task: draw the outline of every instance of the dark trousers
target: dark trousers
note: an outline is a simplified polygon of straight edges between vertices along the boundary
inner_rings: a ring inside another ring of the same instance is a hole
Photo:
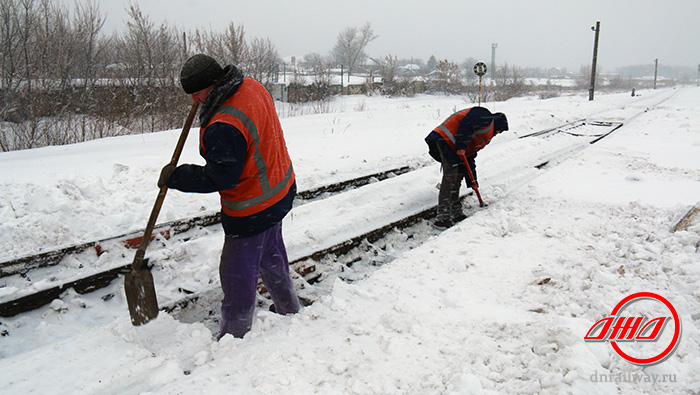
[[[288,259],[282,236],[282,223],[279,222],[264,232],[248,238],[240,238],[226,237],[221,258],[219,271],[224,297],[222,305],[222,315],[219,338],[229,333],[236,337],[242,337],[251,329],[256,299],[258,275],[260,275],[275,304],[275,311],[280,314],[287,314],[296,313],[300,310],[299,301],[290,276]]]
[[[462,179],[464,179],[468,188],[471,188],[471,181],[468,176],[464,164],[460,164],[456,166],[451,165],[447,157],[448,153],[444,153],[449,147],[446,148],[438,143],[437,147],[442,159],[442,177],[438,200],[437,221],[448,221],[453,219],[462,214],[462,208],[459,195]],[[476,181],[476,171],[475,160],[476,154],[466,157]]]

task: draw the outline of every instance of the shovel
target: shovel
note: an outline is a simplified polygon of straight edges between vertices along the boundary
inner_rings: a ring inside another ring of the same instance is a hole
[[[472,188],[477,196],[481,207],[485,207],[485,204],[481,197],[478,187],[476,183],[470,166],[467,160],[466,155],[464,150],[458,150],[457,153],[464,163],[466,167],[467,173],[469,177],[471,182]]]
[[[158,315],[159,310],[153,277],[147,263],[147,259],[144,259],[146,249],[149,243],[160,210],[167,192],[167,186],[162,186],[160,190],[141,241],[132,263],[131,271],[125,275],[125,291],[132,324],[138,326],[147,323]],[[194,103],[186,120],[170,163],[176,165],[182,151],[198,107],[198,103]]]

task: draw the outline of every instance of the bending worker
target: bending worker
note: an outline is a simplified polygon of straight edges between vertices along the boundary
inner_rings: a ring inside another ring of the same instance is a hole
[[[290,314],[300,311],[299,301],[290,276],[288,259],[282,236],[282,220],[291,209],[296,192],[295,176],[278,117],[271,96],[259,82],[243,75],[234,64],[223,68],[213,58],[199,53],[188,59],[182,68],[180,78],[182,87],[195,103],[200,103],[200,153],[207,163],[203,166],[186,164],[180,166],[168,165],[163,168],[159,182],[179,191],[204,193],[219,192],[221,199],[221,215],[225,238],[219,269],[222,288],[224,293],[219,339],[228,333],[241,338],[251,329],[256,299],[256,290],[259,274],[270,293],[277,313]]]
[[[435,225],[439,227],[449,227],[465,218],[459,197],[459,191],[462,179],[465,178],[467,187],[472,188],[471,181],[468,176],[465,165],[458,155],[458,151],[463,150],[476,181],[477,177],[475,161],[478,151],[485,147],[495,135],[508,130],[508,123],[505,114],[501,113],[492,114],[488,109],[481,107],[473,107],[456,112],[451,115],[425,138],[429,148],[429,154],[437,161],[442,163],[442,170],[443,174],[438,199],[438,210]]]

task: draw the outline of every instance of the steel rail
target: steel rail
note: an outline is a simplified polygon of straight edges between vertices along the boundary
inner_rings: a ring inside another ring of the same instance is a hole
[[[394,229],[404,230],[422,220],[428,220],[435,217],[437,207],[433,206],[399,220],[354,237],[328,248],[320,250],[290,262],[290,266],[309,283],[317,281],[321,273],[317,271],[314,263],[304,264],[310,261],[317,262],[330,255],[340,256],[346,254],[366,241],[372,243],[384,237]],[[104,287],[130,269],[130,263],[121,266],[68,282],[0,304],[0,317],[12,316],[35,309],[47,304],[72,287],[79,294],[87,293]],[[303,199],[312,199],[327,193],[338,193],[350,188],[365,185],[375,180],[383,180],[392,176],[415,170],[409,167],[403,167],[376,174],[362,177],[300,193]],[[567,158],[580,151],[585,145],[589,146],[608,136],[623,126],[623,122],[612,122],[594,126],[605,126],[612,129],[597,135],[583,135],[587,137],[594,137],[590,141],[584,142],[580,149],[574,149],[563,152],[554,152],[551,158],[534,165],[528,165],[521,171],[525,171],[533,167],[539,169],[552,167],[550,160],[557,159],[556,164],[560,164]],[[160,309],[170,312],[196,302],[207,290],[199,292],[186,294],[182,299],[164,304]],[[181,233],[192,228],[201,222],[198,218],[170,222],[171,229],[177,228],[176,232]],[[573,124],[569,123],[522,137],[542,136]],[[76,247],[84,249],[95,246],[91,242]],[[207,219],[211,224],[218,223],[211,219]],[[462,199],[472,194],[470,190]]]

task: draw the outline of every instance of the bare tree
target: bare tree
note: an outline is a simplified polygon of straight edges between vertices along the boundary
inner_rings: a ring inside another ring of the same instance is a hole
[[[223,35],[224,39],[224,58],[236,65],[243,63],[246,58],[248,51],[248,46],[245,40],[244,26],[235,26],[232,21]]]
[[[33,33],[37,23],[38,13],[35,7],[36,4],[34,0],[19,0],[19,11],[18,15],[19,21],[19,25],[18,34],[20,42],[20,58],[21,70],[24,75],[24,80],[26,88],[25,92],[31,92],[35,66],[35,58],[33,55],[32,46],[34,37]]]
[[[179,49],[177,32],[164,23],[157,27],[148,17],[143,15],[137,5],[131,4],[128,11],[130,19],[127,23],[127,29],[123,36],[118,38],[117,51],[120,61],[123,65],[122,74],[123,80],[131,90],[137,107],[131,111],[131,115],[144,117],[139,128],[154,131],[161,127],[167,127],[172,123],[168,96],[173,95],[176,84],[176,73],[179,68],[181,53]]]
[[[332,54],[336,62],[344,65],[348,69],[348,76],[367,60],[368,56],[364,51],[367,45],[378,37],[374,33],[370,23],[366,23],[362,28],[358,29],[355,27],[348,27],[342,30],[338,36],[337,41],[332,51]]]
[[[244,73],[256,79],[268,87],[270,83],[277,81],[278,70],[281,59],[275,46],[270,39],[253,38],[250,42],[246,42],[244,27],[230,23],[224,32],[212,32],[198,28],[191,36],[191,47],[188,55],[199,52],[208,54],[219,61],[223,65],[232,63],[240,67]]]
[[[223,47],[213,32],[197,28],[196,30],[185,37],[189,37],[188,41],[185,42],[185,59],[197,53],[204,53],[216,59],[223,60]]]
[[[154,24],[148,17],[143,15],[138,6],[133,4],[129,6],[128,13],[130,20],[127,22],[126,31],[117,44],[118,48],[118,56],[123,64],[125,73],[124,77],[128,78],[131,85],[137,87],[152,84],[155,44],[157,37],[157,32]]]
[[[76,3],[76,14],[73,21],[78,49],[76,55],[77,67],[79,76],[84,79],[84,85],[87,91],[93,86],[97,77],[97,71],[105,66],[102,55],[105,48],[105,42],[100,40],[99,34],[105,23],[105,16],[100,12],[99,5],[93,0],[83,0],[85,1]]]
[[[398,60],[397,65],[397,72],[395,76],[393,86],[394,90],[393,95],[411,96],[416,93],[416,75],[422,75],[421,71],[424,67],[422,60],[414,58],[408,59]],[[403,68],[399,65],[404,65]]]
[[[269,84],[277,81],[279,66],[281,59],[277,51],[275,46],[269,38],[267,39],[253,38],[250,44],[249,55],[244,64],[244,72],[264,85],[268,86]]]
[[[501,67],[500,66],[495,75],[494,99],[500,101],[504,101],[514,97],[518,97],[527,94],[529,88],[525,80],[522,70],[516,67],[510,67],[506,64]]]
[[[20,50],[19,32],[21,28],[20,22],[17,16],[18,14],[19,5],[17,0],[7,0],[0,2],[0,89],[4,94],[9,90],[14,90],[19,78],[17,74],[18,70],[18,61]],[[2,119],[5,119],[6,115],[4,113]],[[5,107],[3,102],[3,110]]]
[[[33,4],[22,4],[21,0],[5,0],[0,3],[0,66],[1,75],[0,82],[1,104],[0,114],[2,120],[18,119],[20,109],[17,104],[22,86],[27,87],[31,85],[22,83],[27,78],[26,67],[26,50],[31,41],[27,34],[32,30],[33,26],[24,26],[28,21],[32,21],[35,17],[27,15],[23,18],[21,13],[23,9],[26,13],[33,13]]]
[[[0,115],[4,121],[0,135],[0,150],[32,148],[45,145],[66,144],[129,131],[138,122],[151,131],[180,124],[182,115],[175,105],[183,95],[174,95],[176,69],[180,63],[176,32],[165,24],[158,28],[133,5],[129,10],[131,19],[123,36],[116,36],[111,40],[100,35],[105,20],[95,0],[78,0],[72,13],[65,4],[54,0],[5,0],[0,3]],[[109,85],[95,83],[100,77],[112,76]],[[106,67],[111,63],[119,62],[119,67]]]
[[[313,70],[314,77],[313,80],[315,84],[324,85],[329,87],[332,83],[332,62],[327,59],[324,59],[314,65]]]
[[[425,72],[428,73],[429,73],[435,70],[437,66],[438,62],[434,55],[431,55],[431,56],[426,64],[425,68]]]
[[[312,52],[304,55],[303,62],[303,67],[316,73],[317,70],[324,70],[330,67],[330,61],[318,53]]]
[[[52,0],[40,0],[39,21],[34,32],[35,52],[35,69],[37,76],[37,86],[40,90],[55,89],[63,91],[72,89],[73,76],[76,76],[79,63],[78,59],[79,53],[77,33],[72,24],[69,12],[66,6],[62,4],[54,4]]]
[[[143,15],[137,5],[130,5],[128,12],[130,19],[127,23],[127,28],[125,34],[119,38],[117,45],[118,49],[118,55],[126,70],[126,76],[130,78],[133,86],[171,86],[173,81],[180,57],[178,34],[175,30],[164,23],[157,27],[148,17]]]
[[[384,61],[381,66],[381,74],[383,81],[386,85],[388,83],[390,84],[394,82],[398,73],[398,58],[395,56],[387,55]]]
[[[191,55],[195,53],[205,53],[224,64],[232,63],[238,65],[245,63],[248,56],[248,45],[245,39],[245,32],[243,26],[236,26],[232,21],[224,32],[214,32],[198,29],[191,35],[192,47],[187,56]]]
[[[172,28],[164,24],[156,30],[156,36],[153,61],[154,75],[158,86],[168,88],[176,86],[176,76],[180,68],[178,61],[180,58],[180,53],[178,47],[178,33]]]
[[[464,87],[462,77],[462,72],[460,68],[456,63],[450,62],[447,60],[441,60],[436,66],[436,70],[429,76],[430,88],[431,90],[448,94],[458,94],[464,91]]]
[[[398,58],[396,56],[388,55],[382,63],[380,71],[382,77],[383,87],[383,93],[390,95],[408,95],[412,93],[411,88],[411,75],[408,73],[402,73],[400,70]]]

